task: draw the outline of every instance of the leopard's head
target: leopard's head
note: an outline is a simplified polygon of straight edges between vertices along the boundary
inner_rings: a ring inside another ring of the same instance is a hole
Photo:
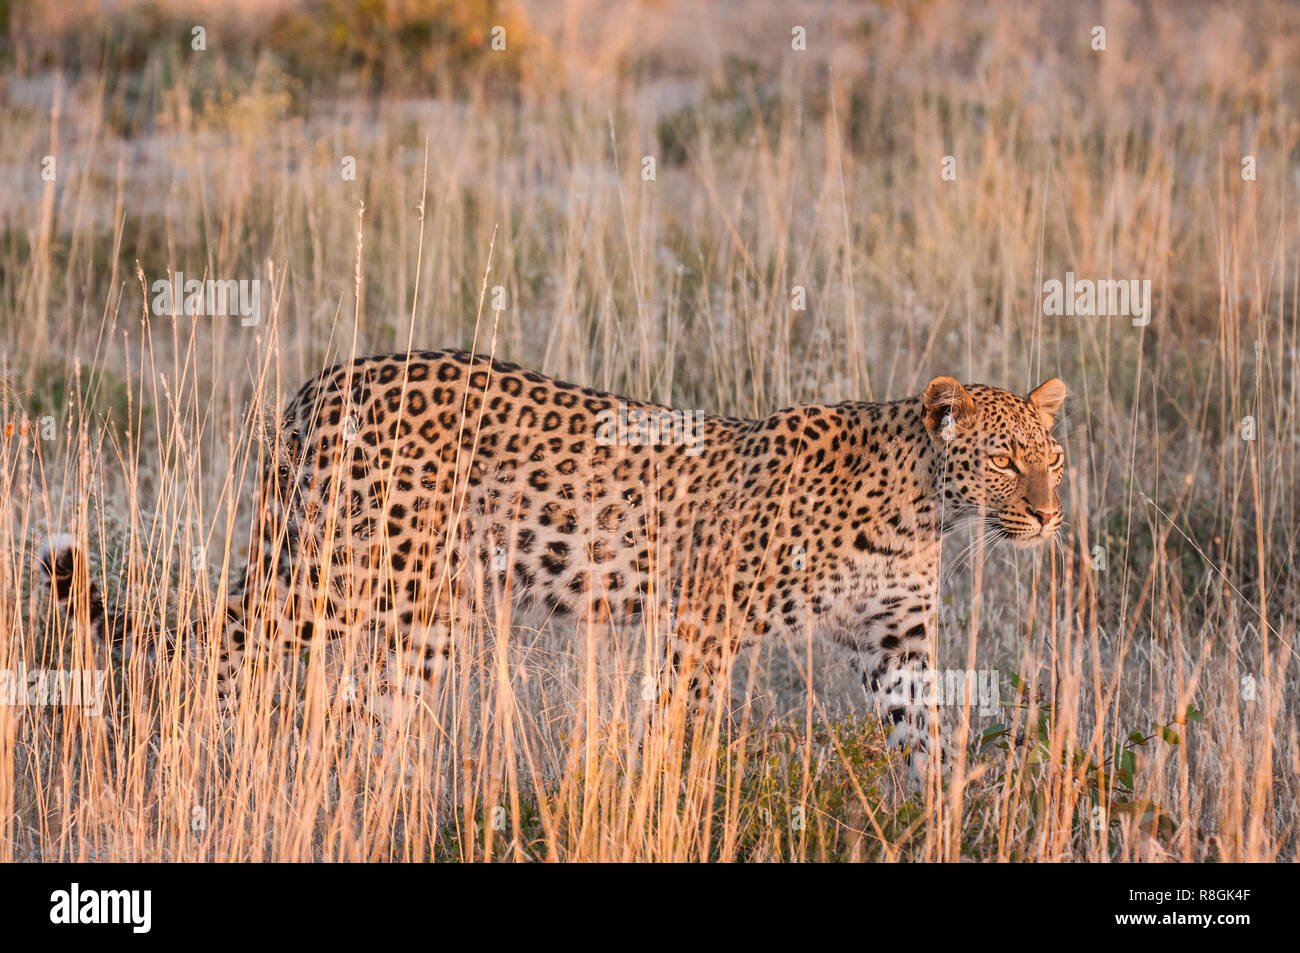
[[[1061,525],[1063,513],[1057,488],[1064,472],[1063,451],[1051,432],[1067,389],[1059,379],[1051,378],[1025,397],[983,383],[964,386],[950,376],[932,379],[922,397],[924,421],[938,455],[937,490],[946,515],[979,514],[991,527],[1020,545],[1037,545],[1051,539]]]

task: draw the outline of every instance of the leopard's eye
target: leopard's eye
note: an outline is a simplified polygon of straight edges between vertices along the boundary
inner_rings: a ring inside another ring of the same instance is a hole
[[[1063,452],[1057,451],[1050,461],[1049,466],[1050,468],[1054,468],[1059,465],[1060,465],[1063,459]]]
[[[995,455],[990,458],[991,463],[996,469],[1009,470],[1014,469],[1014,465],[1010,456],[1004,455]]]

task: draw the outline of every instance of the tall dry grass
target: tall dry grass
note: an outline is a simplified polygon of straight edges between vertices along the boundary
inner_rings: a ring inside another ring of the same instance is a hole
[[[1297,270],[1297,12],[1283,3],[1103,5],[1095,13],[931,3],[866,6],[650,4],[614,11],[574,1],[563,6],[461,7],[465,31],[429,35],[400,70],[378,67],[401,19],[369,32],[380,53],[319,51],[300,21],[201,7],[209,49],[190,51],[185,5],[51,24],[12,7],[0,98],[0,417],[11,430],[0,446],[0,668],[107,668],[108,711],[0,706],[0,859],[486,859],[1289,860],[1295,856],[1299,751],[1296,727]],[[736,661],[731,690],[706,718],[635,730],[654,632],[594,632],[488,614],[467,620],[453,675],[407,723],[382,725],[339,714],[333,687],[363,643],[261,676],[229,725],[213,706],[215,608],[246,555],[258,466],[283,399],[328,362],[408,346],[474,345],[560,377],[678,406],[757,417],[789,403],[903,397],[940,372],[1024,391],[1051,375],[1067,381],[1068,528],[1050,552],[953,549],[936,660],[943,669],[998,669],[1007,707],[996,716],[949,708],[956,763],[910,795],[836,649],[810,637],[769,644]],[[43,592],[34,547],[58,530],[84,541],[102,587],[145,619],[168,620],[191,640],[171,662],[104,660]],[[274,296],[260,325],[149,315],[143,285],[171,273],[260,279]],[[1041,282],[1070,270],[1082,277],[1151,279],[1153,320],[1044,317]],[[511,18],[507,53],[481,52],[496,15]],[[1029,743],[973,749],[997,721]],[[1127,742],[1138,756],[1127,777],[1108,764]],[[482,307],[483,284],[504,287],[504,312]],[[808,51],[790,51],[791,23],[808,28]],[[1089,49],[1094,22],[1107,26],[1106,51]],[[807,288],[807,311],[791,309],[793,286]],[[1242,180],[1241,156],[1256,157],[1257,179]],[[943,156],[956,158],[956,181],[940,179]],[[43,156],[57,158],[55,181],[40,178]],[[1177,724],[1190,705],[1204,721]]]

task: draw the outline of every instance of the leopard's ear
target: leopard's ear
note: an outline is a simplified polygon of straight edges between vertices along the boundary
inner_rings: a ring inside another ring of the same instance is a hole
[[[1053,378],[1046,381],[1028,395],[1028,399],[1035,407],[1045,428],[1049,430],[1054,426],[1057,412],[1067,395],[1066,387],[1060,379]]]
[[[926,427],[936,437],[940,436],[946,424],[945,418],[951,415],[953,423],[960,427],[973,421],[975,413],[974,401],[960,382],[949,376],[939,376],[930,381],[923,394],[924,416]]]

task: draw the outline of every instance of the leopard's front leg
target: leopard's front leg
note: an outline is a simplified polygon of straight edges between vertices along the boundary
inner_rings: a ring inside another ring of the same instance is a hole
[[[858,663],[865,689],[888,733],[890,746],[910,748],[909,774],[917,781],[923,779],[932,756],[943,757],[941,744],[931,733],[932,680],[930,674],[931,648],[927,623],[928,611],[923,603],[892,607],[869,618],[865,631],[859,634]]]

